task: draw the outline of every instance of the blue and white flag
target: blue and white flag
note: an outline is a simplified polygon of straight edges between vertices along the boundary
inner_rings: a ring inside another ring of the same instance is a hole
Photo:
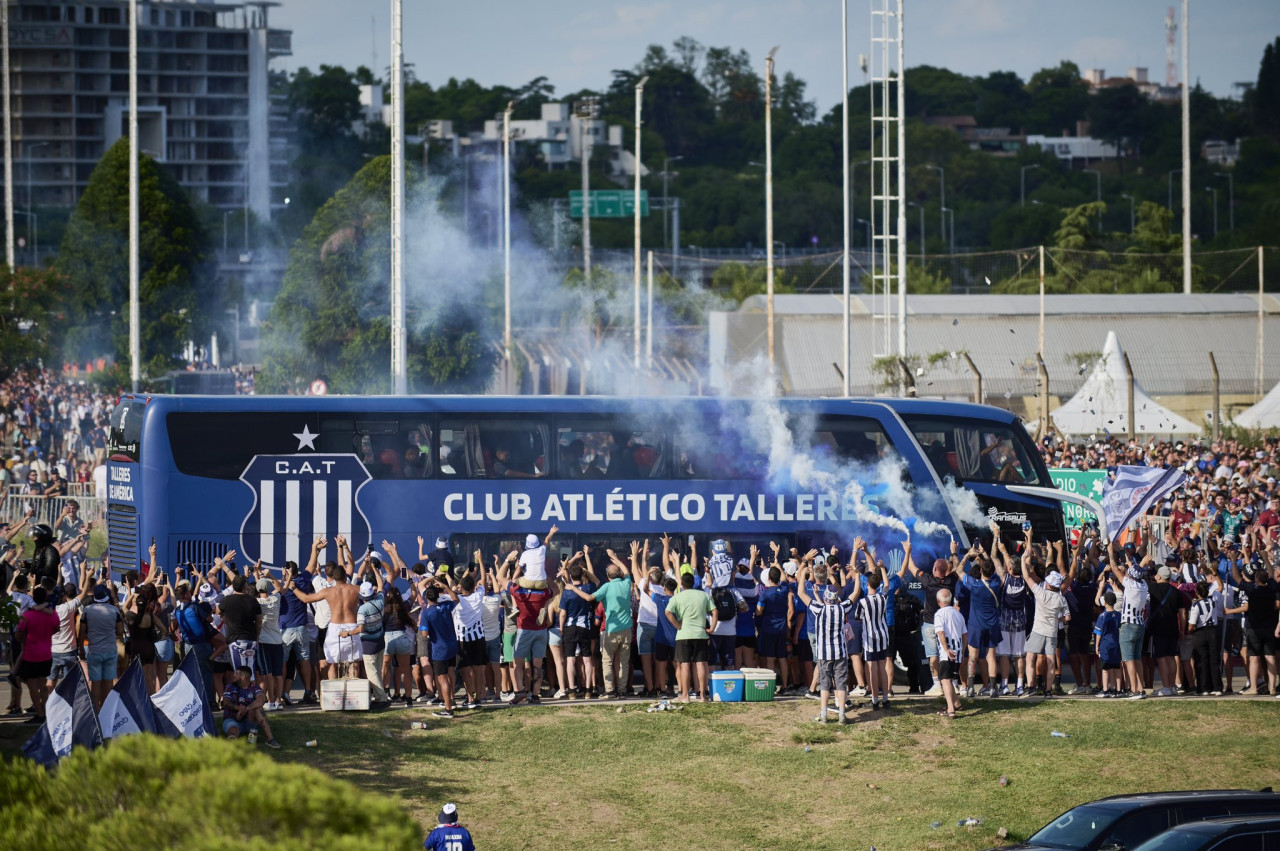
[[[104,738],[110,739],[142,732],[153,733],[157,732],[151,704],[148,696],[140,659],[136,657],[107,696],[98,717]]]
[[[93,706],[89,688],[80,665],[73,665],[69,674],[47,698],[45,708],[46,721],[39,730],[22,748],[23,755],[46,767],[54,766],[76,746],[94,749],[102,745],[103,737]]]
[[[197,738],[216,733],[209,700],[205,696],[203,679],[200,673],[195,653],[188,653],[167,684],[150,699],[154,712],[156,731],[161,734],[176,738],[180,737]]]
[[[1114,538],[1150,509],[1152,505],[1166,494],[1181,486],[1187,477],[1184,471],[1175,468],[1166,470],[1160,467],[1118,466],[1112,479],[1108,480],[1104,486],[1102,500],[1109,537]]]

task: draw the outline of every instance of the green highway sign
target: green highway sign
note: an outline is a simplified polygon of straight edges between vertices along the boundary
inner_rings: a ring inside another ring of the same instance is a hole
[[[634,190],[592,190],[590,194],[590,208],[589,213],[592,218],[629,218],[634,216]],[[578,218],[582,217],[582,191],[570,191],[569,196],[571,218]],[[647,190],[641,190],[641,216],[649,216],[649,204]]]
[[[1106,476],[1106,470],[1092,470],[1084,471],[1060,468],[1050,468],[1049,472],[1054,486],[1065,492],[1087,496],[1101,503],[1103,486]],[[1083,522],[1095,520],[1094,515],[1073,503],[1063,502],[1062,506],[1066,528],[1068,532],[1081,526]]]

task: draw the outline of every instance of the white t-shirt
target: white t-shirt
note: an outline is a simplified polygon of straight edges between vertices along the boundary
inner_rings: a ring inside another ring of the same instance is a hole
[[[1123,601],[1121,623],[1142,625],[1146,623],[1146,611],[1149,599],[1149,591],[1145,581],[1134,579],[1126,574],[1123,583]]]
[[[263,621],[258,641],[263,644],[281,644],[283,640],[279,624],[279,616],[281,604],[281,596],[277,591],[265,598],[260,596],[257,598],[262,611]]]
[[[485,631],[483,626],[485,590],[482,586],[477,586],[471,595],[459,595],[457,603],[453,611],[453,619],[458,642],[471,641],[483,638]]]
[[[658,614],[656,605],[653,600],[650,593],[642,593],[639,598],[637,621],[639,624],[656,626],[658,622]]]
[[[500,595],[496,594],[486,594],[482,601],[482,623],[486,640],[493,640],[502,638],[501,610],[502,606]]]
[[[962,646],[965,640],[966,624],[963,615],[954,605],[943,608],[939,608],[934,617],[933,625],[940,647],[944,645],[956,654],[953,662],[960,662]],[[939,657],[944,661],[950,658],[944,654]]]
[[[315,624],[317,628],[323,629],[328,627],[332,618],[331,609],[327,600],[321,600],[313,603]],[[317,593],[337,583],[317,573],[313,580],[313,591]]]
[[[55,610],[59,618],[60,624],[59,628],[52,638],[52,653],[57,654],[67,654],[74,653],[76,649],[76,637],[72,627],[74,620],[74,614],[80,607],[79,598],[74,598],[58,605]]]
[[[541,544],[536,547],[526,549],[519,557],[519,565],[524,567],[524,578],[535,581],[546,581],[546,546]]]

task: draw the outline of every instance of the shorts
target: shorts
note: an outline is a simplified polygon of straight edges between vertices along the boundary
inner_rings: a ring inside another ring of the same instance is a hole
[[[46,680],[49,678],[52,668],[52,659],[41,661],[31,661],[24,659],[18,666],[15,673],[18,678],[24,680],[36,680],[34,679]]]
[[[233,670],[243,667],[247,667],[251,670],[256,670],[255,664],[259,649],[258,641],[238,640],[229,643],[231,658],[231,663]]]
[[[1276,638],[1272,629],[1257,629],[1250,627],[1245,630],[1245,646],[1251,655],[1274,655],[1277,651],[1277,647],[1280,642]]]
[[[411,655],[414,649],[414,637],[404,629],[385,633],[385,653],[390,656]]]
[[[116,675],[117,655],[114,649],[110,653],[96,654],[89,654],[86,658],[90,682],[113,680]]]
[[[940,659],[939,664],[939,680],[944,681],[958,679],[958,662],[954,662],[948,659]]]
[[[137,638],[139,639],[129,641],[126,646],[129,657],[137,657],[142,665],[146,666],[155,664],[156,658],[156,649],[155,642],[148,638]]]
[[[548,635],[548,641],[549,647],[558,647],[562,646],[562,630],[558,627],[551,627],[547,629]]]
[[[324,647],[326,661],[330,664],[349,663],[359,661],[362,654],[362,643],[358,635],[342,637],[341,633],[356,629],[356,624],[345,624],[331,623],[327,629]]]
[[[258,669],[262,674],[272,676],[282,676],[284,665],[284,644],[261,643],[259,647],[258,660]]]
[[[872,651],[864,651],[864,661],[869,663],[882,661],[888,657],[888,649]]]
[[[654,638],[657,628],[655,624],[648,624],[640,623],[637,627],[637,634],[636,644],[638,655],[653,655]]]
[[[563,652],[566,657],[590,657],[592,653],[591,646],[593,636],[591,630],[578,626],[566,625],[563,630],[562,640]]]
[[[503,653],[503,640],[500,638],[486,640],[486,651],[487,659],[489,664],[501,664]]]
[[[1093,635],[1091,629],[1088,631],[1078,631],[1069,629],[1067,632],[1067,639],[1066,646],[1069,653],[1075,655],[1089,655],[1092,651],[1092,641]]]
[[[1047,636],[1034,632],[1032,632],[1025,642],[1025,655],[1056,655],[1058,647],[1058,638],[1056,635],[1052,636]]]
[[[969,631],[967,638],[968,646],[974,650],[979,655],[985,655],[989,650],[996,651],[1002,641],[1002,631],[997,627],[986,627]]]
[[[212,674],[225,674],[229,673],[233,670],[230,662],[210,659],[210,669]]]
[[[1100,657],[1101,667],[1106,670],[1118,669],[1122,667],[1122,661],[1119,653],[1108,652]]]
[[[243,720],[239,720],[232,718],[224,718],[222,726],[223,734],[228,736],[233,728],[242,732],[258,730],[258,725],[252,722],[247,718]]]
[[[1144,629],[1143,625],[1131,623],[1122,623],[1120,627],[1119,640],[1122,661],[1129,662],[1139,661],[1142,657],[1142,649]]]
[[[282,634],[284,659],[287,660],[292,657],[299,662],[310,661],[310,643],[307,639],[305,626],[303,627],[292,627],[284,630]]]
[[[79,664],[77,655],[74,653],[53,653],[51,670],[48,679],[57,682],[70,674],[72,667]]]
[[[513,658],[528,659],[536,661],[541,660],[545,657],[548,646],[548,639],[547,630],[535,630],[519,629],[516,634],[513,650]]]
[[[502,639],[502,648],[501,664],[512,664],[514,660],[514,644],[516,633],[512,632],[504,632]]]
[[[813,662],[812,644],[807,638],[801,640],[794,645],[793,653],[795,658],[800,662]]]
[[[924,622],[922,629],[925,655],[927,659],[938,659],[940,654],[935,625],[930,622]]]
[[[548,586],[546,579],[534,580],[523,576],[516,580],[516,584],[521,588],[528,589],[546,589]]]
[[[1158,659],[1178,656],[1179,649],[1178,647],[1179,637],[1176,629],[1172,631],[1162,630],[1152,634],[1152,656]]]
[[[754,651],[757,645],[757,638],[753,635],[738,635],[735,639],[735,647],[740,648],[747,647]]]
[[[446,676],[450,670],[455,667],[455,658],[451,657],[442,659],[431,658],[430,663],[433,675],[438,676]]]
[[[768,634],[759,634],[757,648],[758,655],[767,658],[776,658],[780,659],[788,657],[785,634],[772,635]]]
[[[488,664],[488,655],[486,641],[482,638],[460,642],[457,660],[457,668],[478,667],[482,668]]]
[[[430,648],[429,633],[426,631],[418,631],[416,634],[415,645],[416,655],[421,659],[429,660],[430,656]]]
[[[700,664],[709,662],[709,641],[705,638],[699,639],[677,639],[675,646],[675,661],[679,664]]]
[[[1243,645],[1243,632],[1241,620],[1225,620],[1222,627],[1222,645],[1223,652],[1233,655],[1239,655]]]
[[[848,692],[849,665],[846,659],[837,660],[821,660],[817,661],[820,691]]]
[[[850,631],[851,637],[846,641],[847,649],[847,653],[850,657],[863,655],[864,647],[863,631],[861,622],[854,622],[850,627]]]
[[[712,635],[710,639],[710,652],[709,663],[723,669],[731,669],[734,665],[734,643],[735,637]]]
[[[674,646],[654,641],[654,659],[658,662],[669,662],[674,660]]]
[[[1001,656],[1019,658],[1025,656],[1026,635],[1020,628],[1011,630],[1003,630],[997,649],[997,655]]]

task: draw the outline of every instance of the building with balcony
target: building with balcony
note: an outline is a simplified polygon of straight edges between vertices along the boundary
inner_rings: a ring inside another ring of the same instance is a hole
[[[226,4],[207,0],[146,0],[138,3],[139,148],[162,163],[196,200],[227,210],[247,207],[260,219],[270,219],[273,206],[280,206],[286,174],[288,126],[283,97],[270,92],[268,72],[270,60],[291,54],[291,32],[269,28],[268,10],[280,4],[264,0]],[[129,44],[128,5],[114,0],[9,0],[14,194],[17,207],[72,206],[79,200],[96,165],[107,149],[129,131]]]

